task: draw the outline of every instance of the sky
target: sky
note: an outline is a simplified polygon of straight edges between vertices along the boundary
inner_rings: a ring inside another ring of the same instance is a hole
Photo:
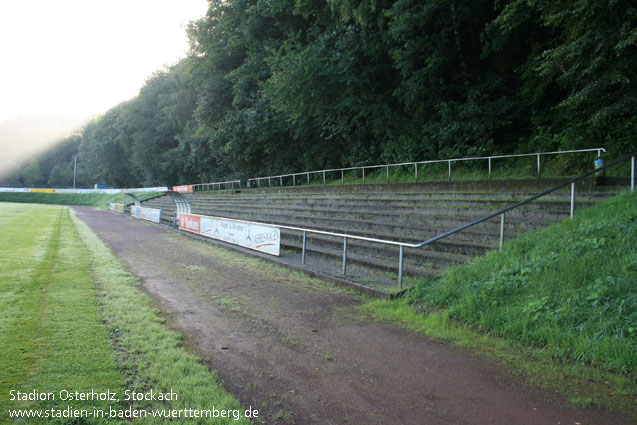
[[[207,0],[15,0],[0,2],[0,122],[35,113],[61,116],[90,117],[136,95],[146,79],[156,71],[184,57],[189,43],[184,29],[188,22],[204,16],[207,6]]]

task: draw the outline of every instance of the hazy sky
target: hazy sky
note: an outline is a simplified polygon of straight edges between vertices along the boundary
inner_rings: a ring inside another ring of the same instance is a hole
[[[185,56],[188,45],[185,26],[189,21],[204,16],[207,6],[207,0],[1,0],[0,5],[0,122],[31,113],[43,113],[88,116],[105,111],[120,102],[135,96],[147,78],[156,70]]]

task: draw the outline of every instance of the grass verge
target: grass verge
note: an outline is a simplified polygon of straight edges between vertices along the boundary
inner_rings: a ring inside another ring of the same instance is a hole
[[[66,207],[48,205],[0,204],[0,316],[0,423],[57,423],[61,424],[102,423],[132,423],[151,424],[174,423],[176,420],[149,416],[134,419],[108,417],[111,408],[123,413],[127,409],[153,411],[182,410],[180,423],[211,424],[249,424],[247,418],[184,418],[186,409],[222,410],[243,412],[238,402],[226,392],[216,376],[195,356],[186,351],[178,334],[167,329],[157,311],[151,307],[151,299],[140,289],[138,280],[126,271],[109,250],[81,220],[70,217]],[[169,401],[124,401],[124,390],[146,393],[151,390],[158,392],[175,392],[178,399]],[[60,396],[64,391],[86,393],[92,391],[117,393],[117,402],[106,400],[100,401],[62,400]],[[9,410],[29,409],[49,417],[10,420]],[[106,411],[105,417],[73,418],[62,414],[68,408],[89,412]],[[11,400],[17,392],[54,393],[45,400]]]
[[[152,308],[150,297],[141,290],[138,279],[126,271],[124,267],[116,258],[109,248],[102,243],[86,224],[72,214],[73,220],[93,260],[93,266],[99,290],[105,324],[109,328],[111,336],[121,352],[120,356],[126,363],[130,374],[128,385],[131,390],[146,391],[151,388],[157,391],[173,391],[179,395],[179,399],[172,401],[167,405],[161,402],[152,402],[138,406],[138,408],[163,409],[210,409],[214,406],[217,410],[240,410],[243,415],[240,405],[223,387],[217,376],[209,371],[199,358],[187,352],[179,334],[166,328],[156,309]],[[249,424],[249,420],[243,417],[238,420],[233,418],[189,419],[187,423],[226,424]]]
[[[26,193],[0,192],[0,202],[23,203],[51,204],[58,205],[82,205],[95,206],[104,209],[108,209],[111,202],[127,204],[133,203],[132,198],[122,193],[112,194],[77,194],[55,193]],[[139,192],[134,194],[139,200],[144,200],[163,195],[162,193],[152,192]]]
[[[535,383],[569,395],[575,405],[597,406],[626,410],[634,409],[633,401],[637,393],[637,247],[637,195],[629,193],[622,194],[579,213],[574,220],[568,220],[537,233],[524,235],[507,243],[502,252],[492,252],[465,265],[451,268],[439,280],[419,282],[402,300],[391,302],[375,301],[362,308],[378,319],[399,321],[411,328],[502,359],[512,364]]]

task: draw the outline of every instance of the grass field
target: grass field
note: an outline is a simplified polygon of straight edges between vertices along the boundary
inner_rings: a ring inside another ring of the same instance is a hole
[[[244,412],[238,403],[225,391],[215,375],[196,357],[186,352],[178,334],[167,329],[134,276],[130,275],[86,225],[69,214],[69,209],[61,206],[0,203],[0,348],[0,423],[57,423],[61,424],[100,423],[129,423],[128,419],[107,418],[113,408],[124,416],[127,409],[168,412],[189,409],[212,409]],[[125,390],[147,394],[151,390],[158,392],[174,392],[178,398],[172,401],[124,401]],[[64,400],[71,393],[116,393],[118,401],[100,401]],[[250,423],[247,419],[221,418],[185,419],[176,422],[211,424]],[[45,419],[9,419],[10,411],[30,409],[31,414],[50,415]],[[153,424],[175,422],[146,415],[145,418],[132,419],[133,423]],[[99,417],[68,418],[63,416],[69,407],[83,416],[82,409]],[[43,394],[43,400],[20,400],[17,392]],[[104,418],[98,416],[100,409],[106,412]]]

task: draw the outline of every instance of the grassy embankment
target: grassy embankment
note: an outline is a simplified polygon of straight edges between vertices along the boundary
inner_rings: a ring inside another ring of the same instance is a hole
[[[66,205],[82,205],[95,206],[104,209],[108,209],[111,202],[127,204],[133,204],[132,198],[122,193],[112,194],[74,194],[52,193],[24,193],[0,192],[0,202],[27,203],[43,204]],[[157,196],[161,196],[161,193],[151,192],[139,192],[134,194],[138,199],[143,200],[149,199]]]
[[[85,409],[89,412],[99,409],[144,409],[240,409],[239,404],[225,391],[215,375],[197,358],[184,350],[179,335],[166,329],[147,295],[140,290],[138,280],[128,273],[104,244],[79,220],[71,218],[66,207],[46,205],[0,204],[0,335],[0,423],[10,423],[9,410],[22,409]],[[150,390],[166,392],[172,389],[179,396],[177,401],[124,402],[124,390],[145,392]],[[89,392],[93,389],[97,392],[115,391],[120,401],[60,401],[60,391]],[[23,423],[125,423],[125,420],[90,418],[86,419],[50,418],[17,421]],[[46,401],[11,401],[10,390],[26,392],[53,392],[55,399]],[[250,423],[246,420],[210,419],[189,419],[187,423]],[[146,418],[131,421],[144,424],[169,423],[166,419]]]
[[[580,211],[573,220],[568,220],[537,233],[524,235],[507,243],[501,252],[492,252],[465,265],[453,267],[437,280],[420,282],[399,301],[375,301],[363,306],[364,310],[382,320],[396,320],[413,329],[469,347],[512,363],[535,383],[569,395],[574,404],[582,406],[601,406],[622,409],[635,409],[632,403],[637,395],[637,217],[637,194],[623,193],[590,209]]]

